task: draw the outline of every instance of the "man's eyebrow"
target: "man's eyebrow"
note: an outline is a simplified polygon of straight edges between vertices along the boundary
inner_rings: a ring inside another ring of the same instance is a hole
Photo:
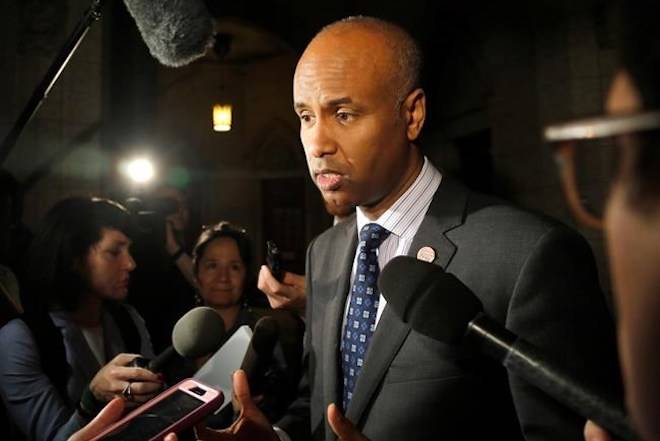
[[[325,104],[326,106],[331,107],[332,107],[343,104],[348,104],[353,103],[353,101],[350,97],[346,96],[347,97],[342,97],[334,99],[328,100]]]
[[[354,102],[350,97],[347,96],[331,99],[322,103],[324,107],[335,107],[339,105],[346,104],[350,104]],[[304,103],[300,102],[294,102],[294,109],[297,110],[303,109],[308,107],[308,105]]]

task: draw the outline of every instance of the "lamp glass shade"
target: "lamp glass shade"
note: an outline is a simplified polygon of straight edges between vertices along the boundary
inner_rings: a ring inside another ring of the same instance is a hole
[[[215,104],[213,107],[213,130],[219,132],[226,132],[231,130],[232,122],[232,108],[231,104]]]

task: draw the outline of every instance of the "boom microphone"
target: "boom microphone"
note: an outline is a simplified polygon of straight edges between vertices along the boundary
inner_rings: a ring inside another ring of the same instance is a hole
[[[209,354],[218,349],[225,336],[225,327],[222,318],[210,307],[203,306],[194,308],[189,311],[178,320],[173,329],[172,336],[173,344],[158,355],[148,365],[149,371],[160,372],[177,354],[185,358],[194,359]]]
[[[241,365],[241,369],[245,371],[250,387],[251,394],[256,395],[261,394],[263,387],[263,380],[273,357],[273,351],[279,335],[279,329],[276,320],[270,317],[263,317],[256,322],[253,334]]]
[[[179,67],[202,57],[213,44],[213,20],[210,13],[202,0],[124,0],[125,5],[135,21],[144,41],[148,47],[151,54],[162,64],[172,67]]]
[[[445,272],[441,267],[404,256],[394,257],[382,270],[377,284],[389,307],[416,331],[429,337],[450,344],[459,344],[463,342],[473,345],[481,352],[497,360],[510,371],[572,409],[583,417],[594,421],[621,439],[632,441],[637,439],[623,410],[597,392],[583,386],[561,369],[539,348],[523,340],[483,313],[481,303],[468,287],[453,275]]]

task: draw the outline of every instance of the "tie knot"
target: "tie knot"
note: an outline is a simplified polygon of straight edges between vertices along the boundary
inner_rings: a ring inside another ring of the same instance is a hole
[[[386,229],[380,225],[376,223],[368,223],[363,226],[360,232],[360,240],[366,243],[365,244],[366,248],[370,249],[374,249],[378,248],[383,241],[389,236],[390,232]]]

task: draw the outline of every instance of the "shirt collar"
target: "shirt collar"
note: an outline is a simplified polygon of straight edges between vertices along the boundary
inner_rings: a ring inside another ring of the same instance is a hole
[[[415,211],[415,207],[421,207],[428,208],[432,198],[439,185],[442,178],[441,174],[430,162],[426,156],[424,156],[424,162],[421,170],[415,180],[403,194],[378,218],[372,221],[366,216],[360,207],[357,207],[356,212],[357,232],[361,231],[362,227],[369,223],[377,223],[395,235],[401,237],[406,236],[406,233],[411,231],[410,227],[411,223],[405,219],[407,214]]]

